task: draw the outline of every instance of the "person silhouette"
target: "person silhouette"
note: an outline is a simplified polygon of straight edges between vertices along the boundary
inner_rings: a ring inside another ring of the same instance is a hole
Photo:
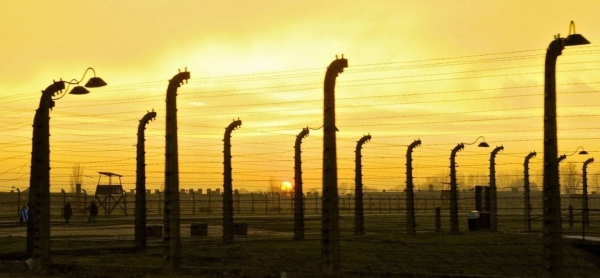
[[[28,222],[29,214],[29,210],[27,204],[24,204],[21,210],[20,217],[20,223],[25,224]]]
[[[90,214],[88,220],[88,222],[93,223],[95,223],[95,220],[98,214],[98,207],[95,203],[94,201],[91,201],[89,208],[90,210]]]
[[[69,221],[71,217],[73,214],[70,202],[67,202],[64,207],[63,211],[63,215],[65,219],[65,224],[69,224]]]

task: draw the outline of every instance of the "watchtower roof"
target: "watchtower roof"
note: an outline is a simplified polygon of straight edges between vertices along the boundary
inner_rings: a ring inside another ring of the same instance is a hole
[[[115,176],[122,177],[122,175],[110,172],[97,172],[101,175],[105,175],[110,177]]]

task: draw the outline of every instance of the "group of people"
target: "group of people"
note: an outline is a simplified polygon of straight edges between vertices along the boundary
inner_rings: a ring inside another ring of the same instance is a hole
[[[95,223],[95,220],[98,214],[98,207],[94,201],[91,201],[90,206],[85,209],[89,209],[89,213],[88,222],[91,223]],[[63,212],[63,216],[65,220],[65,224],[69,224],[69,221],[73,214],[72,208],[70,202],[68,202],[64,205]],[[29,222],[29,208],[27,204],[22,207],[20,215],[20,223],[25,224]]]

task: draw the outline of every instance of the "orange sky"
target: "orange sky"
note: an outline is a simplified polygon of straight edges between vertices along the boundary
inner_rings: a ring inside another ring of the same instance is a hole
[[[121,173],[126,190],[135,186],[135,145],[138,121],[152,108],[159,116],[147,126],[148,189],[162,188],[164,163],[165,93],[168,79],[186,66],[193,78],[179,90],[179,143],[181,188],[220,188],[222,184],[222,139],[225,126],[238,117],[243,121],[242,128],[233,132],[232,143],[234,188],[252,191],[267,190],[270,180],[293,180],[294,139],[303,127],[317,128],[322,125],[322,83],[327,65],[339,54],[347,58],[350,66],[336,80],[339,184],[354,184],[354,150],[358,139],[369,132],[374,139],[363,147],[364,186],[377,190],[403,187],[406,146],[419,137],[424,143],[414,152],[415,182],[423,189],[429,182],[441,187],[441,181],[430,178],[448,172],[450,150],[459,142],[471,143],[481,134],[491,146],[504,145],[505,151],[497,155],[497,172],[519,181],[524,156],[535,149],[539,155],[530,162],[534,181],[539,182],[542,157],[543,68],[545,49],[556,34],[567,35],[570,20],[574,20],[578,31],[593,44],[565,49],[557,68],[559,153],[571,153],[583,145],[592,157],[599,152],[599,108],[600,32],[596,1],[578,1],[577,5],[556,1],[460,1],[452,6],[446,1],[128,1],[42,1],[35,2],[3,1],[0,48],[0,107],[5,113],[0,119],[2,152],[0,156],[0,191],[28,187],[32,124],[41,91],[55,79],[79,78],[89,65],[110,85],[85,96],[68,96],[58,101],[51,115],[51,190],[67,189],[72,165],[81,162],[86,175],[83,188],[94,190],[99,170]],[[321,189],[322,130],[313,130],[303,142],[305,190]],[[490,150],[469,146],[458,155],[459,175],[480,175],[480,180],[465,181],[458,186],[487,183]],[[571,156],[567,161],[577,163],[577,170],[587,157]],[[589,165],[593,177],[600,169],[593,164]]]

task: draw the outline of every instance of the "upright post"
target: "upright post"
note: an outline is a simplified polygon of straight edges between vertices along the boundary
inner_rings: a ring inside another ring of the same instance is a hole
[[[315,194],[315,214],[318,213],[318,196],[319,195]]]
[[[84,198],[84,200],[83,207],[86,208],[87,206],[87,193],[85,189],[82,189],[83,194]],[[86,209],[84,209],[84,220],[88,210]]]
[[[127,195],[125,191],[123,189],[123,208],[125,216],[129,216],[127,214]]]
[[[237,196],[236,200],[237,206],[237,213],[240,214],[241,212],[241,194],[240,196],[239,191],[236,190],[235,192],[238,194],[236,194]]]
[[[65,88],[65,83],[75,85],[79,85],[89,70],[94,71],[94,77],[89,80],[85,86],[89,88],[101,87],[107,84],[100,78],[95,76],[95,71],[91,68],[87,68],[81,80],[74,79],[68,82],[64,81],[55,81],[42,92],[39,106],[34,116],[33,127],[30,180],[29,192],[30,212],[30,216],[27,227],[27,236],[26,251],[31,257],[32,261],[31,265],[34,271],[41,272],[50,260],[50,160],[49,127],[50,123],[49,110],[53,108],[55,103],[53,98],[58,92],[59,96],[55,99],[63,98],[67,94],[62,92]],[[81,86],[77,86],[69,93],[74,94],[87,94],[89,91]]]
[[[528,154],[525,158],[524,165],[524,205],[525,227],[525,231],[530,233],[531,229],[531,209],[530,190],[529,167],[529,163],[530,159],[536,156],[536,152],[534,151]]]
[[[574,224],[574,214],[573,207],[574,206],[570,205],[568,207],[568,218],[569,228],[573,228]]]
[[[371,135],[364,135],[357,143],[355,153],[355,207],[354,211],[355,217],[355,225],[354,234],[360,236],[364,235],[364,222],[363,199],[362,169],[362,146],[371,139]]]
[[[137,250],[145,250],[147,246],[146,232],[147,218],[146,193],[146,179],[145,172],[146,174],[145,151],[145,133],[146,125],[152,120],[156,118],[156,112],[152,111],[153,112],[148,112],[143,116],[138,125],[137,141],[136,148],[136,174],[135,207],[135,226],[134,230],[135,246]]]
[[[330,275],[339,269],[340,260],[339,239],[339,218],[337,176],[337,160],[336,131],[338,131],[335,125],[335,84],[337,76],[348,66],[348,60],[343,58],[339,59],[336,58],[329,66],[326,72],[324,83],[324,120],[323,125],[324,129],[323,140],[323,158],[322,215],[322,228],[321,253],[322,269],[325,274]]]
[[[29,220],[27,224],[27,253],[33,258],[32,266],[35,271],[42,271],[50,259],[50,163],[49,122],[50,124],[49,110],[54,107],[54,102],[52,98],[55,94],[65,89],[63,81],[54,82],[43,91],[40,100],[39,106],[35,114],[33,124],[32,149],[29,194]]]
[[[224,137],[224,164],[224,171],[223,175],[224,179],[223,204],[223,240],[225,244],[232,244],[234,239],[233,230],[233,193],[232,186],[231,145],[231,132],[242,125],[242,121],[238,119],[233,121],[226,129]]]
[[[163,239],[164,247],[164,269],[166,273],[171,273],[179,269],[181,262],[180,218],[179,174],[178,159],[177,118],[177,109],[176,98],[178,88],[186,81],[190,78],[190,73],[186,70],[175,75],[169,82],[166,99],[166,121],[165,174],[164,219],[164,235]]]
[[[565,154],[561,155],[557,158],[557,164],[558,168],[557,172],[557,176],[559,180],[558,185],[559,191],[560,193],[560,163],[567,158],[567,155],[563,155]],[[562,226],[561,227],[562,229]]]
[[[497,231],[497,223],[498,225],[497,213],[498,209],[496,180],[495,175],[496,171],[495,170],[495,158],[498,152],[502,151],[504,149],[503,146],[498,146],[491,152],[490,159],[490,165],[489,169],[490,169],[489,181],[490,187],[489,186],[490,192],[490,197],[491,201],[490,206],[490,231]]]
[[[20,217],[21,218],[21,192],[19,188],[16,188],[18,197],[17,204],[17,210],[18,214]],[[21,219],[21,223],[22,223],[23,219]]]
[[[158,207],[157,214],[161,215],[160,214],[160,213],[162,210],[162,204],[163,200],[162,198],[162,194],[159,190],[158,192]]]
[[[196,210],[195,199],[195,193],[193,189],[191,190],[190,191],[190,192],[192,196],[192,214],[195,214]]]
[[[450,159],[450,229],[451,233],[459,233],[458,204],[458,191],[457,187],[456,166],[456,156],[457,152],[458,152],[464,148],[464,144],[462,142],[452,149]]]
[[[302,169],[302,161],[301,156],[302,152],[301,147],[302,139],[309,135],[309,128],[303,128],[301,132],[297,135],[294,147],[295,151],[295,155],[294,157],[295,161],[294,194],[294,240],[300,240],[304,239],[304,211],[303,192]]]
[[[281,196],[279,192],[276,192],[278,197],[277,199],[278,201],[277,210],[278,208],[278,214],[282,213],[281,212]]]
[[[587,171],[587,167],[590,163],[594,162],[594,158],[588,158],[583,164],[583,186],[582,190],[583,190],[582,196],[583,198],[582,203],[583,209],[582,214],[583,218],[582,225],[585,227],[589,227],[588,198],[588,192]]]
[[[560,193],[559,183],[557,154],[558,150],[557,136],[556,105],[556,64],[558,56],[560,56],[565,46],[582,45],[591,43],[581,35],[575,33],[575,24],[571,21],[568,38],[560,38],[560,35],[554,37],[547,50],[545,61],[544,106],[544,168],[543,191],[543,225],[544,243],[548,265],[547,266],[550,275],[562,276],[561,270],[563,265],[562,250],[562,237]]]
[[[62,199],[62,205],[61,209],[63,217],[64,216],[64,212],[63,208],[65,207],[66,203],[66,193],[64,189],[61,189]]]
[[[436,207],[435,210],[435,232],[441,232],[441,209],[440,207]]]
[[[212,212],[211,204],[212,202],[211,197],[212,195],[210,190],[207,190],[207,198],[208,196],[207,205],[207,210],[208,214],[211,214]]]
[[[417,147],[421,144],[421,140],[416,140],[409,145],[407,150],[406,159],[406,197],[407,215],[406,226],[408,234],[416,234],[416,220],[415,213],[414,190],[413,178],[412,155],[413,149]]]

